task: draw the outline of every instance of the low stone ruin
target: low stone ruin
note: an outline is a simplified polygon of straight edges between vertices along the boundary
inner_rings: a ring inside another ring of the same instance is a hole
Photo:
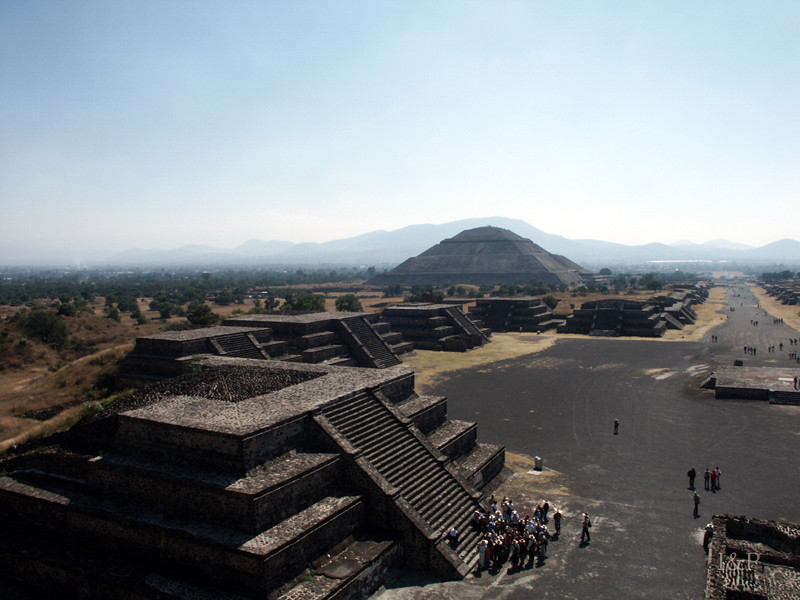
[[[635,301],[624,299],[613,299],[585,302],[569,316],[564,324],[558,327],[558,332],[610,337],[621,336],[650,337],[662,337],[668,329],[682,330],[684,326],[696,322],[697,314],[691,305],[705,302],[708,297],[708,291],[705,285],[693,285],[684,289],[680,289],[669,295],[652,298],[646,301]]]
[[[558,327],[558,332],[610,337],[621,336],[660,337],[664,335],[670,323],[659,306],[648,302],[610,299],[606,300],[583,303],[580,308],[574,309],[573,314],[567,318],[565,324]]]
[[[528,332],[539,332],[554,328],[564,324],[566,320],[556,318],[552,311],[544,304],[540,298],[532,297],[517,297],[513,298],[496,297],[478,299],[475,306],[469,307],[469,316],[474,320],[478,320],[493,332],[523,331]]]
[[[762,284],[768,295],[773,297],[782,304],[787,305],[796,305],[800,304],[800,282],[789,281],[786,281],[774,284]]]
[[[765,401],[775,404],[800,405],[800,390],[796,389],[794,385],[795,377],[800,376],[800,369],[769,367],[718,367],[702,382],[701,387],[714,390],[716,399],[731,399]]]
[[[715,530],[709,548],[707,563],[707,580],[705,594],[706,600],[788,600],[800,597],[800,525],[796,524],[752,519],[742,516],[718,515],[711,520]]]
[[[482,327],[481,321],[476,322],[465,314],[459,306],[443,304],[429,304],[406,303],[399,305],[385,308],[382,313],[382,318],[390,324],[392,330],[401,333],[404,340],[412,342],[416,349],[463,352],[490,342],[491,330]]]
[[[469,525],[484,486],[504,468],[504,448],[476,442],[476,424],[448,419],[446,398],[415,394],[413,372],[401,365],[376,370],[240,358],[206,357],[194,363],[193,371],[136,392],[97,416],[43,442],[12,452],[0,465],[0,523],[0,567],[6,580],[49,597],[91,599],[327,599],[346,600],[365,597],[380,585],[385,571],[394,563],[432,570],[447,578],[462,578],[475,563],[479,531]],[[463,533],[457,544],[449,544],[445,534],[455,525]]]

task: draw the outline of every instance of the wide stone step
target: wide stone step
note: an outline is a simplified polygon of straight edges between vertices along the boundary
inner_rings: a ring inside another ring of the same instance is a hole
[[[29,599],[90,600],[250,600],[251,596],[242,596],[194,579],[188,571],[179,575],[169,568],[159,573],[159,565],[133,560],[129,556],[117,557],[94,544],[75,544],[73,540],[33,527],[16,528],[7,524],[0,539],[0,569],[7,583],[9,578],[18,582],[21,589],[32,594],[22,593],[11,598]]]
[[[296,340],[296,346],[301,349],[304,350],[317,347],[330,345],[335,342],[337,337],[335,333],[330,331],[321,332],[308,334],[302,336]]]
[[[338,454],[320,453],[305,453],[292,451],[278,457],[238,478],[230,474],[145,460],[137,457],[108,454],[92,461],[89,477],[91,485],[105,497],[119,498],[156,506],[166,513],[233,526],[247,531],[258,532],[306,508],[328,495],[340,485],[342,474],[342,462]]]
[[[381,534],[375,534],[368,536],[362,536],[323,556],[313,562],[313,572],[305,574],[275,596],[273,600],[298,600],[359,599],[368,597],[381,585],[387,570],[392,566],[399,556],[399,546],[396,541]]]
[[[477,443],[469,453],[457,458],[452,464],[461,471],[475,489],[480,490],[500,472],[504,466],[505,450],[504,446],[486,443]]]
[[[334,345],[329,345],[312,348],[302,351],[302,355],[304,362],[311,363],[318,363],[333,358],[342,356],[348,354],[349,350],[346,346],[338,344],[332,344]]]
[[[476,442],[477,436],[477,424],[473,422],[462,421],[458,420],[448,420],[440,427],[429,435],[429,440],[441,452],[452,459],[470,451]]]
[[[403,342],[399,342],[391,345],[390,346],[395,355],[400,355],[408,353],[413,352],[414,348],[414,344],[408,340]]]
[[[265,592],[300,572],[309,560],[337,544],[364,522],[364,507],[360,496],[327,497],[294,516],[255,536],[243,531],[175,517],[145,510],[133,505],[120,505],[81,494],[34,487],[10,477],[0,478],[0,496],[7,510],[12,511],[20,519],[101,545],[110,551],[120,548],[151,560],[168,561],[180,568],[186,568],[211,581],[229,584],[235,589]]]
[[[388,322],[385,326],[385,332],[378,332],[381,337],[386,344],[390,346],[402,343],[403,338],[401,332],[390,332]]]
[[[411,398],[397,404],[397,408],[407,417],[411,419],[421,432],[427,433],[435,429],[443,424],[447,413],[447,399],[443,396],[422,396]]]

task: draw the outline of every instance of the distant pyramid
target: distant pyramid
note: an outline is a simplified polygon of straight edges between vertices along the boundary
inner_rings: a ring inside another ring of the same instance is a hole
[[[452,238],[446,239],[417,256],[409,259],[388,272],[375,276],[370,282],[378,285],[393,284],[467,284],[484,285],[507,284],[527,284],[537,280],[549,284],[580,285],[582,276],[591,272],[564,257],[551,254],[531,241],[503,228],[485,226],[463,231]]]

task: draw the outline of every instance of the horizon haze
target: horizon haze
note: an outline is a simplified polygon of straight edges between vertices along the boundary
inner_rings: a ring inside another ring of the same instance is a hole
[[[754,248],[797,235],[800,177],[800,4],[793,2],[626,2],[558,4],[542,2],[373,2],[247,3],[137,1],[126,3],[35,1],[0,3],[0,242],[8,247],[47,247],[114,254],[130,248],[178,248],[191,244],[230,248],[251,239],[319,243],[414,225],[506,215],[569,239],[600,239],[628,245],[723,239]]]

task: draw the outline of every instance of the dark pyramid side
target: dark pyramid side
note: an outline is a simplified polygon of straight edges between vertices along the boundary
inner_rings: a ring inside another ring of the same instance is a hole
[[[485,226],[464,231],[453,237],[442,241],[419,255],[405,261],[390,271],[376,276],[369,282],[377,285],[396,284],[437,284],[450,283],[484,285],[507,284],[527,284],[535,280],[548,284],[580,285],[583,275],[589,275],[589,271],[562,256],[552,254],[531,241],[503,228]]]

